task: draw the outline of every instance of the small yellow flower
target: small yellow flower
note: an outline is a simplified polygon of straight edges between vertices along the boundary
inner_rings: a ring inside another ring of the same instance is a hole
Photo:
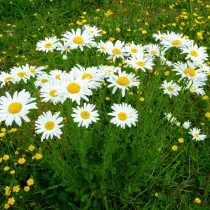
[[[18,161],[19,164],[24,164],[26,162],[25,158],[19,158]]]
[[[25,186],[24,189],[24,191],[28,192],[30,189],[30,187],[29,186]]]
[[[168,72],[167,70],[164,74],[165,76],[169,76],[170,74],[169,70]]]
[[[205,115],[205,117],[210,118],[210,112],[206,112]]]
[[[4,209],[9,209],[10,207],[10,206],[7,202],[4,206]]]
[[[15,170],[11,170],[10,173],[12,175],[16,174],[15,173]]]
[[[6,132],[6,128],[1,128],[1,132]]]
[[[35,147],[36,146],[30,145],[29,144],[28,150],[30,151],[34,151]]]
[[[27,181],[28,186],[30,186],[34,185],[34,179],[33,178],[29,178]]]
[[[9,166],[5,166],[3,170],[6,171],[7,171],[11,168]]]
[[[8,196],[11,194],[11,190],[9,186],[7,186],[3,189],[5,190],[5,195]]]
[[[203,39],[203,35],[204,31],[199,31],[201,32],[197,32],[197,35],[198,39],[202,40]]]
[[[9,155],[4,155],[2,159],[6,161],[9,159]]]
[[[107,97],[104,99],[109,100],[110,100],[110,97]]]
[[[11,128],[9,131],[9,133],[13,133],[17,131],[17,128]]]
[[[0,34],[0,38],[4,37],[2,36],[4,35]]]
[[[14,197],[12,197],[8,199],[8,204],[13,205],[14,205],[15,201]]]
[[[94,11],[98,12],[102,9],[99,8]]]
[[[105,16],[108,17],[114,14],[110,9],[105,12]]]
[[[184,138],[179,138],[178,141],[179,143],[183,143],[184,142]]]
[[[110,36],[109,41],[114,41],[116,39],[112,37],[111,38]]]
[[[116,33],[117,31],[118,33],[122,30],[118,27],[116,27],[115,31],[116,29]]]
[[[144,35],[148,33],[146,30],[142,30],[141,34],[142,32],[142,35]]]
[[[15,193],[19,192],[20,188],[20,186],[19,185],[15,185],[13,188],[13,192],[17,192]]]
[[[16,150],[15,153],[15,155],[18,155],[19,153],[20,152]]]
[[[198,204],[202,203],[201,202],[200,198],[196,197],[198,198],[195,198],[194,202]]]
[[[140,97],[139,99],[142,103],[143,102],[145,101],[144,97]]]
[[[178,146],[177,145],[173,145],[172,148],[173,151],[177,151],[178,150]]]
[[[34,159],[39,160],[43,158],[43,155],[41,153],[37,153],[31,158]]]
[[[6,134],[7,133],[4,132],[0,133],[0,138],[4,137]]]
[[[208,100],[210,98],[206,95],[204,95],[203,98],[203,100]]]

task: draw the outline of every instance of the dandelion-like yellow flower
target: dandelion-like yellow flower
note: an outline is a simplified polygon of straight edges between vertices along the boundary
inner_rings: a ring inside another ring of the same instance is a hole
[[[198,204],[202,203],[201,202],[200,198],[196,197],[198,198],[195,198],[194,202]]]
[[[24,164],[26,162],[25,158],[19,158],[18,160],[18,164]]]
[[[205,115],[205,117],[210,118],[210,112],[206,112]]]
[[[30,186],[34,185],[34,179],[33,178],[29,178],[27,181],[27,185]]]
[[[184,142],[184,138],[179,138],[178,141],[179,143],[183,143]]]
[[[10,205],[14,205],[15,201],[14,197],[12,197],[8,199],[8,204]]]
[[[173,145],[172,148],[173,151],[177,151],[178,150],[178,146],[177,145]]]

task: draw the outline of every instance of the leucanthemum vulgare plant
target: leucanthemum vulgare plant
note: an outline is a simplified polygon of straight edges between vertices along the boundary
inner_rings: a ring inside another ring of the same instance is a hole
[[[119,206],[129,200],[131,195],[139,196],[142,189],[148,189],[143,180],[152,181],[152,174],[155,170],[156,164],[164,146],[164,142],[169,141],[173,138],[177,127],[184,132],[188,140],[202,141],[207,137],[199,127],[197,120],[184,119],[181,124],[171,113],[177,116],[183,115],[184,105],[185,100],[190,100],[190,96],[199,97],[205,93],[205,87],[210,69],[205,63],[207,56],[206,49],[195,44],[192,40],[186,39],[183,35],[172,32],[153,34],[156,42],[143,45],[134,41],[128,43],[118,40],[114,42],[104,40],[100,30],[95,26],[85,26],[81,28],[73,29],[61,34],[61,38],[53,37],[48,37],[37,43],[36,50],[47,53],[46,56],[53,56],[56,52],[65,55],[63,62],[74,57],[77,63],[68,68],[60,69],[61,64],[51,70],[27,64],[23,66],[13,67],[10,72],[0,72],[0,86],[5,89],[9,84],[14,88],[23,86],[27,88],[11,93],[7,92],[0,97],[0,122],[8,126],[21,126],[23,121],[28,124],[34,134],[33,141],[42,141],[46,150],[48,167],[53,170],[62,186],[79,202],[82,198],[86,206],[95,204],[98,209],[102,209],[104,205]],[[170,60],[170,51],[175,49],[180,52],[177,57]],[[164,70],[170,70],[170,76],[166,79]],[[91,62],[98,59],[96,66]]]

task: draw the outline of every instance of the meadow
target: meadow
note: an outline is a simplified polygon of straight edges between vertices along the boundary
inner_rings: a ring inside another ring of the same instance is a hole
[[[209,24],[210,5],[209,1],[193,0],[60,0],[0,0],[0,153],[0,209],[40,210],[44,209],[69,210],[89,209],[94,210],[104,209],[109,210],[126,209],[147,210],[210,210],[210,81],[210,63],[208,59],[210,39]]]

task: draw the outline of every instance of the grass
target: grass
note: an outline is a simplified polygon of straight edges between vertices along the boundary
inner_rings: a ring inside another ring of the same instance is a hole
[[[171,99],[165,95],[160,88],[163,80],[168,78],[177,80],[177,76],[170,72],[168,77],[166,73],[170,68],[162,65],[157,61],[154,71],[150,73],[137,72],[140,78],[141,84],[137,92],[134,87],[124,99],[118,94],[112,95],[110,89],[105,88],[95,91],[89,102],[97,105],[101,121],[88,128],[78,128],[70,116],[71,109],[77,105],[69,101],[55,106],[49,103],[43,104],[39,98],[39,90],[34,88],[33,81],[4,87],[0,89],[0,96],[4,95],[5,91],[13,92],[24,88],[32,93],[37,99],[39,109],[30,113],[31,122],[24,125],[16,130],[12,130],[1,123],[0,128],[6,128],[6,136],[0,138],[1,175],[0,180],[0,208],[4,208],[10,197],[15,197],[15,203],[9,208],[20,209],[123,209],[187,209],[192,210],[201,209],[206,210],[210,208],[209,151],[210,147],[209,138],[209,118],[205,117],[205,113],[210,111],[209,99],[205,100],[200,96],[194,95],[187,92]],[[104,30],[103,41],[112,38],[128,42],[147,44],[153,41],[152,34],[160,30],[161,32],[172,31],[186,35],[200,46],[208,46],[209,42],[208,22],[209,18],[208,14],[210,6],[207,1],[166,1],[156,0],[128,1],[90,0],[56,1],[24,0],[8,1],[2,0],[0,7],[0,47],[0,69],[8,72],[11,67],[28,63],[38,66],[47,65],[47,71],[54,69],[61,69],[67,71],[78,63],[85,66],[111,65],[104,56],[98,54],[95,50],[75,51],[66,60],[62,60],[62,56],[58,53],[45,54],[35,50],[36,43],[48,36],[59,36],[69,29],[80,27],[83,20]],[[42,112],[47,110],[60,111],[65,118],[62,139],[40,142],[40,136],[34,134],[34,122]],[[105,113],[111,112],[111,105],[124,101],[131,104],[138,110],[139,116],[138,126],[123,130],[109,123],[110,119]],[[164,118],[164,112],[170,112],[182,122],[189,120],[207,135],[207,140],[199,142],[193,141],[191,136],[182,129],[167,122]],[[4,190],[6,186],[12,187],[16,185],[20,185],[20,191],[6,195]],[[28,192],[24,189],[30,176],[35,182]],[[175,51],[170,51],[167,56],[172,59],[177,60],[181,56]],[[206,95],[210,97],[210,85],[209,80],[206,87]],[[26,158],[26,163],[21,165],[17,163],[20,157]],[[43,159],[32,158],[36,154],[43,154]],[[110,8],[113,14],[109,16],[104,15]],[[200,198],[201,204],[196,203],[194,198]],[[172,150],[173,145],[179,146],[177,151]],[[184,138],[184,143],[179,143],[178,138]],[[34,145],[35,149],[31,151],[28,145]],[[9,159],[5,160],[4,155],[9,155]],[[9,171],[5,170],[5,166],[10,166]],[[203,32],[203,36],[199,36],[198,32]],[[11,170],[15,170],[15,174],[10,174]],[[124,65],[117,61],[116,65]],[[141,96],[145,101],[138,100]],[[109,100],[104,99],[109,96]]]

